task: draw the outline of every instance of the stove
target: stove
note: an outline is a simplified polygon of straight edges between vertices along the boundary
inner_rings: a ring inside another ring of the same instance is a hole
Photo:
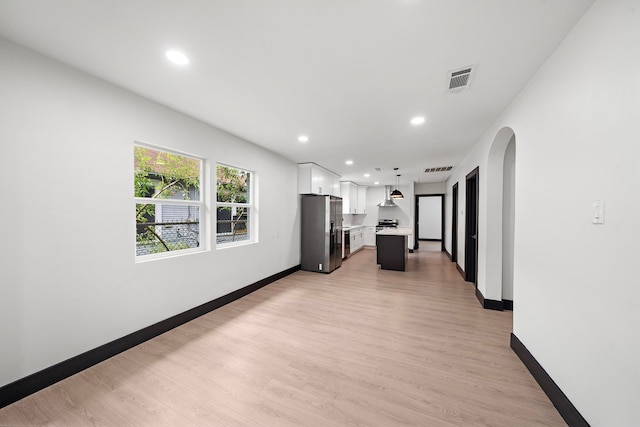
[[[397,228],[398,226],[398,220],[396,219],[379,219],[378,225],[376,227],[376,231],[378,231],[382,230],[386,228]]]

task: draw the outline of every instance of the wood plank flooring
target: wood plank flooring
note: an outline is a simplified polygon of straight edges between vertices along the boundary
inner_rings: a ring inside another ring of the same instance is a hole
[[[440,242],[420,242],[421,250],[409,255],[408,272],[382,271],[375,264],[375,250],[367,249],[353,255],[339,269],[329,275],[299,271],[248,296],[186,324],[0,410],[0,426],[186,426],[565,426],[560,416],[509,346],[513,313],[483,310],[476,299],[473,285],[464,282],[454,265],[439,250]]]

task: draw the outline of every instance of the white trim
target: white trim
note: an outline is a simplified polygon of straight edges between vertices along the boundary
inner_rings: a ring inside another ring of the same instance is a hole
[[[247,240],[232,242],[220,243],[216,243],[216,250],[222,250],[230,248],[249,245],[255,244],[258,242],[252,239],[247,239]]]
[[[216,206],[219,207],[252,207],[252,204],[250,203],[245,203],[225,202],[216,202]]]
[[[155,253],[151,254],[143,255],[135,255],[135,247],[134,249],[135,263],[143,263],[145,262],[176,257],[198,253],[210,251],[210,249],[206,248],[204,248],[202,244],[196,248],[192,248],[176,250],[172,251]]]
[[[168,199],[152,198],[134,198],[137,205],[138,204],[152,204],[175,205],[186,206],[193,205],[199,205],[204,206],[204,202],[195,200]]]
[[[221,162],[216,162],[216,188],[212,193],[216,201],[215,204],[215,231],[212,225],[212,234],[214,238],[216,250],[252,244],[258,243],[257,224],[257,206],[255,202],[257,199],[254,193],[257,189],[256,180],[257,175],[255,171],[241,167],[235,166]],[[217,243],[217,207],[248,208],[249,214],[247,219],[248,225],[249,235],[248,239],[235,242],[231,242]],[[248,192],[249,196],[247,203],[221,202],[217,202],[217,166],[227,167],[248,173],[250,177]]]
[[[161,151],[186,157],[190,157],[201,161],[201,164],[205,159],[205,158],[196,154],[191,153],[183,151],[178,151],[174,149],[160,145],[153,144],[144,142],[138,140],[134,140],[134,147],[139,146],[145,148]],[[202,166],[201,168],[201,176],[202,174]]]

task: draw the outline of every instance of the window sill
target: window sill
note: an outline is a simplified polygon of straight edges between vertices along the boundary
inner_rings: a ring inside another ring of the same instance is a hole
[[[194,248],[192,249],[187,249],[178,251],[164,252],[149,255],[135,256],[135,262],[136,264],[173,258],[206,252],[208,251],[208,249],[202,248]]]
[[[216,250],[220,250],[242,246],[246,246],[251,245],[257,243],[255,240],[247,240],[249,241],[232,242],[226,243],[216,244]]]

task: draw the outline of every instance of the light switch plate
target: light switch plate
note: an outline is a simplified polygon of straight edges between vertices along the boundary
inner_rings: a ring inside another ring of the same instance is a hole
[[[604,216],[605,210],[604,206],[605,206],[604,200],[594,200],[593,203],[593,224],[604,224]]]

